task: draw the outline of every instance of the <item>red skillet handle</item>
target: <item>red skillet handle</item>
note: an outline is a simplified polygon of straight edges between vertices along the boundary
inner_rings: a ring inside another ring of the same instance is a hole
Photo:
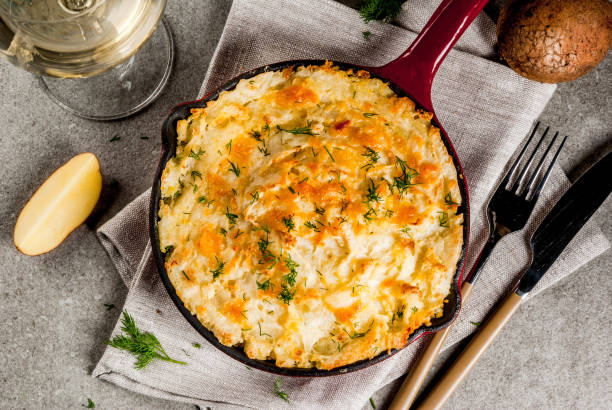
[[[396,59],[381,67],[369,69],[399,86],[418,102],[426,110],[433,111],[433,106],[431,100],[431,89],[434,77],[443,60],[459,38],[489,0],[443,0],[439,6],[409,48]]]

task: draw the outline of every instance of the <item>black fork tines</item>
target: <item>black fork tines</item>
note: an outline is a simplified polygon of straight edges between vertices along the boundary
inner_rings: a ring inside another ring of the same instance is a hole
[[[536,201],[545,183],[546,182],[564,144],[567,136],[563,137],[554,154],[551,160],[547,161],[550,152],[555,145],[559,136],[559,132],[556,132],[542,154],[540,154],[550,128],[551,127],[547,127],[535,146],[526,162],[521,166],[524,159],[538,128],[539,123],[536,123],[528,140],[523,147],[512,166],[504,178],[503,185],[506,189],[530,201]],[[539,156],[538,164],[533,168],[534,161]],[[548,167],[544,167],[548,161]]]

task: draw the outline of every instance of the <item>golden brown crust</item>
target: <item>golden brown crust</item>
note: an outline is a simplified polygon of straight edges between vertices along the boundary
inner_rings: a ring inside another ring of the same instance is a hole
[[[264,73],[244,81],[177,124],[178,146],[175,159],[168,162],[162,176],[159,230],[162,250],[167,250],[166,269],[180,299],[224,345],[243,346],[248,357],[275,360],[278,366],[332,368],[376,356],[384,351],[403,347],[412,332],[442,311],[462,245],[462,218],[456,212],[460,197],[455,169],[428,112],[418,111],[410,99],[397,97],[386,84],[365,72],[349,73],[327,64]]]

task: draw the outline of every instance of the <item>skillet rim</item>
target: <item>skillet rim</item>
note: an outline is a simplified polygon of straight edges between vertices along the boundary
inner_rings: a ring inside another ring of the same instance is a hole
[[[432,121],[441,131],[440,135],[456,169],[459,188],[462,200],[457,212],[463,214],[463,242],[461,251],[442,316],[432,320],[432,324],[428,326],[423,325],[414,330],[403,348],[384,351],[370,359],[366,359],[328,370],[313,368],[288,368],[276,366],[273,360],[260,360],[249,358],[241,347],[232,347],[221,344],[211,331],[206,328],[185,306],[177,294],[168,276],[164,263],[164,257],[159,246],[158,221],[158,214],[161,196],[161,175],[168,161],[174,156],[177,141],[176,122],[189,116],[191,108],[202,108],[211,100],[217,99],[222,92],[234,89],[240,80],[250,78],[263,72],[276,71],[293,66],[321,65],[329,62],[343,70],[367,70],[372,78],[382,79],[399,96],[405,96],[412,99],[418,108],[421,108],[419,103],[406,92],[390,80],[369,71],[367,67],[327,60],[304,59],[280,62],[255,68],[238,75],[200,99],[179,104],[171,109],[161,127],[162,148],[152,187],[149,208],[149,237],[156,266],[161,279],[171,299],[184,317],[198,333],[219,350],[247,366],[278,375],[296,377],[323,377],[344,374],[370,367],[387,359],[402,350],[422,336],[448,327],[458,315],[461,308],[460,284],[463,275],[469,240],[470,217],[468,188],[465,176],[457,154],[446,132],[440,125],[434,111]]]

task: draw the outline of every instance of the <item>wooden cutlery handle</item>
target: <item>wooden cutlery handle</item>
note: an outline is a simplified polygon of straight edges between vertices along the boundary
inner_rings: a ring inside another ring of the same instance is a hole
[[[396,394],[394,399],[388,410],[405,410],[409,409],[416,397],[429,371],[436,359],[440,351],[446,337],[452,326],[452,324],[442,330],[436,332],[425,349],[417,360]],[[461,288],[462,299],[464,303],[472,292],[473,286],[470,282],[464,282]]]
[[[442,407],[470,371],[514,313],[521,304],[522,298],[513,291],[510,295],[505,298],[499,307],[482,326],[478,332],[470,342],[440,381],[434,388],[419,407],[419,409],[438,409]]]

